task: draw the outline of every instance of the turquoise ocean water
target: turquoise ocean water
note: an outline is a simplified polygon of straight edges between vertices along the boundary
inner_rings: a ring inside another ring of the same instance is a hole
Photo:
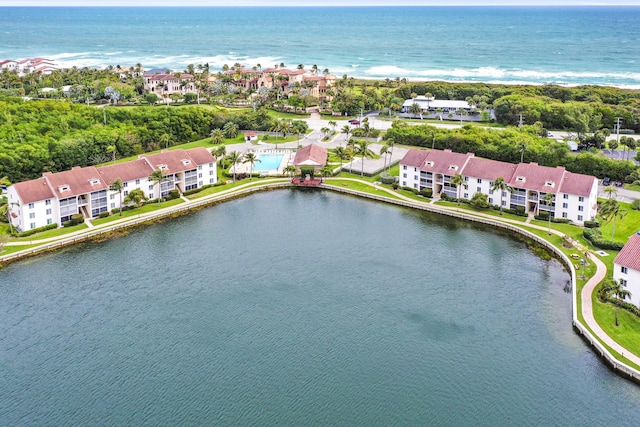
[[[34,8],[0,7],[0,59],[42,56],[55,60],[61,66],[81,66],[131,65],[139,62],[145,67],[166,67],[183,70],[189,63],[209,63],[214,71],[237,62],[250,66],[261,64],[264,68],[283,62],[289,67],[318,65],[321,69],[328,68],[333,74],[369,78],[394,78],[521,83],[596,84],[640,88],[640,7],[436,7],[296,8]]]

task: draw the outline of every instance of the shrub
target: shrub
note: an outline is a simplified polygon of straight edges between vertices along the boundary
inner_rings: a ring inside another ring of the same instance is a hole
[[[25,237],[30,236],[37,233],[57,228],[59,224],[55,223],[54,224],[50,224],[45,226],[25,231],[17,234],[17,237]]]
[[[596,247],[602,249],[613,250],[620,251],[624,245],[623,243],[606,240],[602,237],[602,234],[600,230],[596,228],[586,228],[583,232],[583,237]]]
[[[448,201],[452,199],[452,198],[449,197],[446,193],[442,192],[441,197],[440,195],[441,200],[446,201]]]
[[[480,192],[476,192],[472,197],[472,198],[470,202],[471,205],[477,208],[484,209],[488,208],[490,205],[488,201],[488,196],[485,194]]]
[[[399,188],[399,184],[397,182],[393,182],[392,187],[395,191],[396,190]]]
[[[420,195],[427,198],[431,198],[433,194],[433,190],[431,189],[425,188],[419,192]]]
[[[598,221],[584,221],[584,226],[587,228],[599,228],[600,226],[600,222]]]
[[[551,222],[558,223],[568,224],[572,222],[570,219],[566,218],[553,218],[551,221]]]
[[[638,210],[640,210],[640,199],[635,199],[631,204],[631,209]]]
[[[99,218],[105,218],[110,216],[110,212],[106,211],[101,213],[100,212]]]
[[[84,216],[81,214],[75,214],[71,216],[71,221],[70,219],[71,225],[76,225],[80,224],[84,222]]]
[[[390,175],[386,172],[382,172],[380,175],[380,179],[383,184],[391,184],[395,182],[395,177],[394,177]]]
[[[541,212],[533,217],[537,220],[543,220],[545,221],[549,219],[549,213],[547,212]]]

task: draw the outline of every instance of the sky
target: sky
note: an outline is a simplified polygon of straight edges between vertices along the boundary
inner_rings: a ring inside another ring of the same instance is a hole
[[[615,5],[626,6],[640,6],[640,0],[0,0],[0,7],[7,6],[146,6],[150,7],[165,6],[298,6],[430,6],[568,6],[590,5],[611,6]]]

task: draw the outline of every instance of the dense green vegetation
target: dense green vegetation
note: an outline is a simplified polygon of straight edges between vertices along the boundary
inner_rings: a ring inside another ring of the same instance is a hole
[[[221,128],[233,121],[236,130],[241,129],[269,130],[277,123],[264,108],[255,112],[244,110],[238,113],[217,111],[194,107],[144,107],[130,108],[108,107],[100,109],[90,106],[57,101],[25,101],[15,98],[0,99],[0,176],[6,176],[12,182],[36,178],[46,171],[63,171],[72,167],[103,163],[113,157],[120,158],[209,137],[213,129]]]

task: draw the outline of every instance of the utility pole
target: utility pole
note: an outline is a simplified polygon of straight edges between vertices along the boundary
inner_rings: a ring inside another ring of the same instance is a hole
[[[616,117],[616,126],[615,124],[616,132],[616,142],[619,143],[620,124],[621,118],[621,117]]]

